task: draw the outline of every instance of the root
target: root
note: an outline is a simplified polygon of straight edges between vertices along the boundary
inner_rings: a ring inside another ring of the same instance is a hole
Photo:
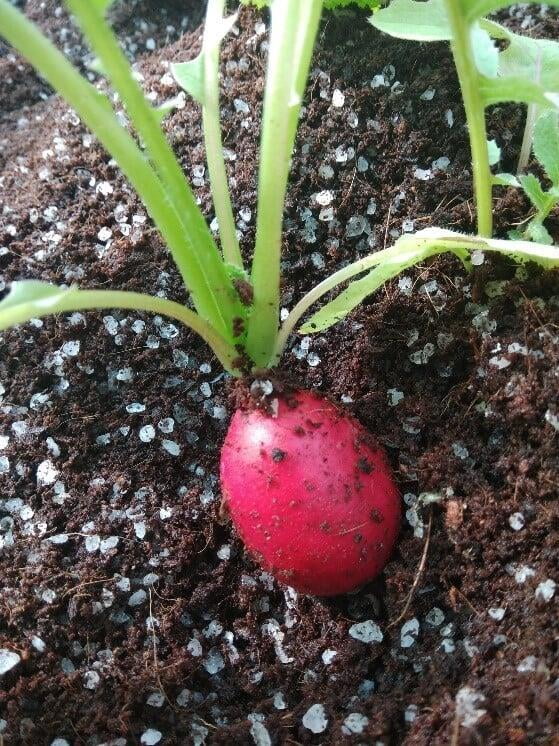
[[[149,615],[151,626],[153,649],[153,666],[155,678],[163,695],[173,711],[177,711],[173,703],[169,698],[161,680],[157,650],[156,636],[155,631],[154,619],[152,611],[152,589],[149,587]]]
[[[430,510],[427,530],[427,534],[424,545],[422,556],[414,580],[403,609],[399,616],[387,626],[387,630],[397,625],[406,615],[413,599],[414,594],[416,590],[425,568],[430,541],[432,521],[432,507]]]

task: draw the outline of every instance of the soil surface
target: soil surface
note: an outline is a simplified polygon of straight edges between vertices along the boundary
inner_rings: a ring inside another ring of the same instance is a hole
[[[387,449],[406,504],[401,536],[382,577],[354,595],[327,600],[298,595],[259,570],[221,514],[217,459],[236,391],[199,340],[166,320],[122,312],[70,314],[35,322],[0,335],[0,665],[16,660],[0,683],[0,740],[8,744],[82,745],[169,744],[559,744],[558,602],[559,562],[559,276],[488,260],[470,277],[456,261],[444,257],[404,273],[327,334],[291,340],[280,373],[347,406]],[[470,232],[474,227],[468,145],[458,88],[447,46],[397,42],[375,32],[362,16],[350,10],[324,19],[297,143],[286,215],[283,304],[288,310],[311,285],[345,263],[390,243],[403,232],[434,224]],[[141,290],[184,301],[177,273],[138,200],[107,156],[70,111],[22,61],[0,46],[0,290],[19,277]],[[254,237],[256,152],[267,35],[267,18],[245,10],[224,45],[223,98],[224,137],[238,225],[247,255]],[[167,63],[190,58],[199,50],[201,3],[145,2],[117,11],[115,22],[155,104],[177,95]],[[166,129],[210,221],[213,217],[206,176],[198,107],[188,101],[166,120]],[[57,3],[34,0],[20,4],[85,71],[84,45]],[[513,169],[523,131],[521,109],[500,106],[490,114],[490,133],[503,145],[503,169]],[[494,192],[498,235],[527,218],[530,206],[512,189]],[[558,16],[515,11],[506,22],[557,37]],[[550,217],[548,230],[558,237],[557,217]]]

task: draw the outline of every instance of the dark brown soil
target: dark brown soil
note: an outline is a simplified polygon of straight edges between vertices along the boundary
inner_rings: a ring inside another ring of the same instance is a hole
[[[282,363],[288,378],[343,402],[387,446],[408,510],[397,548],[381,579],[356,594],[327,601],[295,595],[258,569],[220,513],[217,458],[235,393],[206,348],[188,333],[160,320],[117,311],[46,319],[0,335],[0,561],[0,648],[18,653],[21,661],[1,678],[0,739],[9,744],[80,745],[157,743],[168,744],[556,744],[559,725],[558,604],[559,561],[558,456],[559,279],[556,273],[520,273],[504,261],[486,262],[473,279],[453,260],[441,258],[392,283],[336,328],[309,340],[293,339]],[[286,215],[283,303],[287,308],[327,272],[392,240],[405,228],[435,225],[473,230],[469,156],[459,95],[447,47],[391,42],[350,11],[323,23],[296,152]],[[13,279],[31,277],[98,287],[127,287],[184,299],[177,276],[157,234],[140,217],[146,213],[110,161],[61,102],[4,47],[0,57],[0,290]],[[245,11],[224,49],[224,130],[234,197],[247,254],[254,235],[256,151],[265,38],[258,15]],[[199,32],[182,33],[182,15],[199,16],[199,3],[161,2],[149,18],[147,1],[117,19],[129,52],[142,52],[149,37],[157,48],[138,59],[147,90],[163,101],[177,92],[165,83],[165,62],[192,57],[199,47]],[[196,167],[204,163],[198,108],[189,102],[166,122],[169,135],[198,194],[209,219],[213,219],[207,180]],[[504,147],[504,168],[512,168],[521,137],[522,112],[504,106],[492,113],[490,129]],[[33,0],[27,10],[57,39],[70,38],[81,65],[84,49],[54,5]],[[528,206],[516,193],[502,190],[494,198],[499,234],[528,215]],[[354,624],[370,620],[383,631],[382,642],[362,642],[350,634]],[[313,194],[331,189],[333,220],[323,221]],[[449,166],[424,182],[413,175],[445,156]],[[406,605],[427,542],[425,567],[410,604]],[[330,105],[336,87],[346,96],[342,108]],[[547,15],[545,32],[557,34],[557,16]],[[102,227],[112,229],[112,244],[97,238]],[[391,86],[369,84],[381,74]],[[423,493],[436,493],[437,500],[428,505]]]

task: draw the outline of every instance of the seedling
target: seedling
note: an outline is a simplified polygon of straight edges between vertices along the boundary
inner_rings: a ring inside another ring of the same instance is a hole
[[[169,300],[134,292],[58,287],[36,280],[16,281],[0,306],[0,329],[51,313],[118,307],[153,312],[177,319],[204,338],[231,376],[248,376],[277,364],[289,338],[311,306],[345,282],[363,274],[317,312],[298,330],[307,333],[323,330],[348,314],[361,300],[404,269],[439,253],[451,251],[467,265],[471,251],[495,251],[519,261],[536,261],[545,267],[559,266],[557,251],[542,244],[466,236],[434,228],[401,238],[395,245],[344,267],[308,292],[279,326],[280,264],[283,210],[297,123],[322,7],[322,0],[273,0],[260,149],[256,235],[250,271],[245,268],[236,235],[219,130],[218,46],[235,20],[223,18],[224,0],[209,0],[202,52],[197,60],[173,67],[177,80],[202,106],[208,164],[221,244],[218,248],[161,128],[162,113],[148,104],[104,16],[112,0],[65,0],[98,59],[96,67],[105,75],[125,108],[133,134],[121,124],[107,98],[83,78],[68,61],[8,0],[0,0],[0,32],[62,95],[117,162],[128,181],[135,188],[168,247],[187,288],[194,310]],[[309,392],[278,396],[267,380],[260,389],[261,408],[235,413],[221,458],[222,489],[233,518],[248,546],[277,576],[310,593],[338,593],[350,590],[379,573],[395,540],[400,513],[399,499],[385,458],[361,426],[337,407]],[[473,92],[469,89],[464,93],[475,115],[473,136],[476,190],[480,191],[488,160],[482,109],[471,104]],[[486,199],[491,181],[478,196],[482,217],[481,233],[489,233]],[[470,43],[456,54],[471,66]],[[543,107],[548,99],[540,92],[532,94]],[[458,39],[469,39],[460,19]]]
[[[552,211],[559,203],[559,121],[557,113],[553,111],[547,111],[539,117],[535,124],[533,136],[533,149],[535,155],[551,184],[549,189],[544,189],[535,175],[531,174],[522,174],[516,177],[511,174],[503,173],[497,175],[496,179],[500,183],[510,186],[521,187],[524,192],[536,210],[535,216],[531,219],[522,232],[518,231],[511,232],[510,238],[527,238],[545,244],[552,244],[553,240],[543,223]]]
[[[499,151],[495,142],[487,143],[485,112],[489,106],[503,102],[526,103],[529,108],[525,139],[529,144],[535,109],[557,109],[559,105],[559,44],[553,41],[528,38],[511,32],[501,25],[485,18],[490,13],[513,3],[508,0],[392,0],[389,6],[375,13],[370,20],[376,28],[398,38],[422,41],[450,41],[462,94],[468,127],[472,157],[474,189],[478,218],[478,234],[492,236],[492,186],[494,182],[490,167],[499,161]],[[503,40],[508,46],[500,53],[493,39]],[[559,0],[551,0],[550,5],[559,5]]]

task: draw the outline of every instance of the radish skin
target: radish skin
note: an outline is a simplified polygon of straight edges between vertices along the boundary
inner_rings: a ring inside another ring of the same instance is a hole
[[[365,429],[351,416],[330,402],[310,392],[300,391],[278,399],[277,417],[258,409],[238,410],[233,417],[222,449],[220,471],[223,498],[236,528],[250,552],[279,580],[304,593],[328,596],[352,591],[378,575],[389,557],[398,533],[401,515],[400,497],[383,450],[375,445]]]

